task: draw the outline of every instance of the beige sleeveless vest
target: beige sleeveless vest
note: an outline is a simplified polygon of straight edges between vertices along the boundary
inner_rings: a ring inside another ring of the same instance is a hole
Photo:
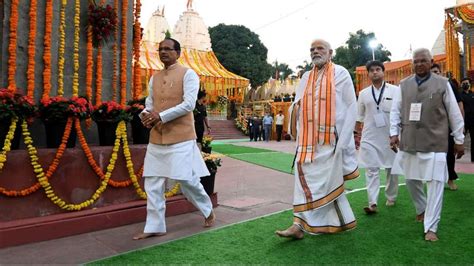
[[[183,101],[183,93],[184,95],[183,84],[184,76],[188,69],[176,63],[168,68],[161,71],[153,76],[153,99],[154,111],[161,112],[177,105]],[[194,118],[192,112],[189,112],[188,114],[168,122],[157,125],[151,129],[149,143],[164,145],[173,144],[190,140],[196,139],[196,135],[194,125]]]

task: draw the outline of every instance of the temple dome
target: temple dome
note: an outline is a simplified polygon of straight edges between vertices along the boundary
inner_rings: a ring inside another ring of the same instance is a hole
[[[173,37],[180,42],[182,47],[190,49],[194,49],[202,51],[211,51],[211,41],[208,29],[203,20],[196,11],[189,7],[180,17],[174,28]]]
[[[153,13],[151,18],[149,19],[144,31],[143,40],[146,41],[154,43],[158,43],[162,41],[165,37],[167,31],[171,32],[170,27],[165,17],[164,16],[164,7],[160,12],[159,6],[156,11]]]

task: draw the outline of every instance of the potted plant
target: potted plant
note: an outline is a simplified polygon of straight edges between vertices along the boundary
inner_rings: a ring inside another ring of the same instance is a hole
[[[208,195],[212,195],[214,192],[215,175],[216,175],[218,167],[222,166],[221,165],[221,158],[214,154],[212,154],[201,152],[202,155],[206,165],[210,173],[210,176],[201,177],[200,181]]]
[[[8,90],[2,88],[0,91],[0,146],[3,146],[10,130],[15,130],[9,133],[13,135],[9,137],[10,149],[18,149],[19,147],[21,135],[21,123],[24,119],[30,124],[37,113],[37,108],[31,98],[17,93],[13,93]],[[12,124],[13,118],[18,118],[14,129]]]
[[[84,120],[90,117],[92,109],[92,106],[85,97],[78,97],[74,96],[69,99],[62,96],[57,96],[53,97],[47,98],[41,100],[39,106],[39,115],[45,126],[46,134],[46,142],[48,148],[58,148],[61,143],[62,137],[66,127],[67,120],[71,117]],[[70,148],[74,147],[76,142],[76,133],[74,129],[72,129],[66,146]]]
[[[202,143],[201,151],[210,154],[212,150],[211,144],[213,140],[212,136],[208,135],[204,135],[202,139]]]
[[[146,128],[142,123],[141,118],[140,120],[139,114],[144,110],[146,97],[136,100],[132,100],[128,102],[126,110],[130,115],[132,117],[131,122],[132,133],[133,143],[136,144],[148,144],[149,140],[149,135],[150,129]]]
[[[96,107],[94,109],[91,116],[93,120],[97,123],[99,136],[99,144],[102,146],[113,146],[116,138],[116,129],[120,121],[131,121],[131,116],[126,110],[126,108],[122,107],[120,104],[113,101],[107,101]]]

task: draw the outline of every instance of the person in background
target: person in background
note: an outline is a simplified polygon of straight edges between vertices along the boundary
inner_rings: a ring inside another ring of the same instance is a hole
[[[205,104],[206,92],[201,90],[198,93],[197,100],[195,108],[193,112],[194,116],[194,121],[195,129],[197,137],[196,142],[200,145],[202,144],[202,140],[206,127],[208,135],[209,134],[211,134],[211,127],[209,126],[209,122],[207,116],[206,106]]]
[[[458,188],[454,181],[459,178],[455,170],[455,166],[454,145],[454,137],[450,134],[448,138],[448,149],[446,161],[447,161],[448,175],[448,185],[449,189],[454,191],[458,189]],[[462,115],[464,116],[464,110],[462,101],[461,96],[458,91],[458,84],[456,80],[449,76],[448,80],[451,86],[453,93],[455,97],[459,107]],[[431,73],[438,74],[436,75],[441,75],[441,69],[438,64],[434,63],[431,67]]]
[[[465,123],[465,130],[466,134],[469,133],[471,141],[470,140],[471,146],[470,144],[471,156],[471,162],[474,162],[474,137],[473,139],[474,133],[474,94],[471,90],[471,80],[468,78],[463,78],[461,82],[461,88],[462,90],[461,97],[464,107],[465,115],[464,119]]]
[[[268,112],[267,112],[264,117],[262,122],[263,122],[264,139],[267,143],[269,141],[271,133],[273,123],[273,119]]]
[[[283,112],[281,109],[278,114],[276,116],[276,122],[275,120],[276,125],[277,141],[278,142],[282,141],[281,140],[283,128],[285,116],[284,117]]]

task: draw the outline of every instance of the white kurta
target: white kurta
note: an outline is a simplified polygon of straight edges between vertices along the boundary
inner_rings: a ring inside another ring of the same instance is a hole
[[[446,163],[446,152],[420,152],[412,153],[400,151],[396,156],[392,170],[393,174],[405,175],[406,179],[410,179],[426,181],[436,180],[442,182],[447,182],[448,178],[448,173]],[[463,118],[449,82],[446,85],[446,92],[444,95],[443,102],[447,110],[450,130],[456,144],[463,144],[464,140],[463,128],[464,124]],[[390,115],[390,136],[399,136],[401,119],[401,90],[397,90],[395,94]],[[423,113],[420,118],[423,119]]]
[[[308,202],[301,182],[297,165],[295,167],[294,213],[294,223],[298,225],[305,231],[309,233],[334,233],[355,227],[355,218],[343,190],[344,176],[353,173],[357,168],[357,162],[353,137],[353,130],[355,125],[357,109],[354,88],[348,71],[339,65],[335,65],[336,112],[336,125],[337,143],[336,147],[327,145],[323,146],[319,145],[316,148],[316,154],[312,163],[304,163],[301,168],[304,175],[304,180],[311,193],[313,201]],[[309,72],[305,72],[296,91],[295,104],[301,99],[309,76]],[[320,92],[318,87],[315,91],[315,99],[319,98]],[[301,125],[297,124],[298,130]],[[307,208],[302,205],[313,207]],[[301,132],[297,130],[299,136]]]
[[[357,121],[363,123],[364,125],[362,133],[359,156],[359,166],[363,168],[391,168],[395,157],[395,152],[390,147],[390,141],[389,137],[390,131],[390,112],[395,91],[400,89],[398,87],[385,82],[385,86],[378,110],[372,92],[372,86],[367,87],[360,92],[358,100],[358,116]],[[378,113],[383,120],[384,125],[376,123],[375,118]],[[375,99],[379,99],[381,91],[381,88],[378,89],[374,88]]]
[[[210,175],[197,146],[195,140],[192,140],[170,145],[164,145],[148,144],[144,165],[144,170],[143,177],[154,176],[166,177],[178,180],[192,180],[204,176]],[[195,106],[197,95],[199,88],[199,77],[193,70],[189,69],[185,74],[183,81],[183,102],[173,107],[163,111],[159,114],[163,123],[166,123],[193,111]],[[153,77],[151,77],[148,88],[149,93],[145,103],[145,110],[149,112],[153,111]]]

